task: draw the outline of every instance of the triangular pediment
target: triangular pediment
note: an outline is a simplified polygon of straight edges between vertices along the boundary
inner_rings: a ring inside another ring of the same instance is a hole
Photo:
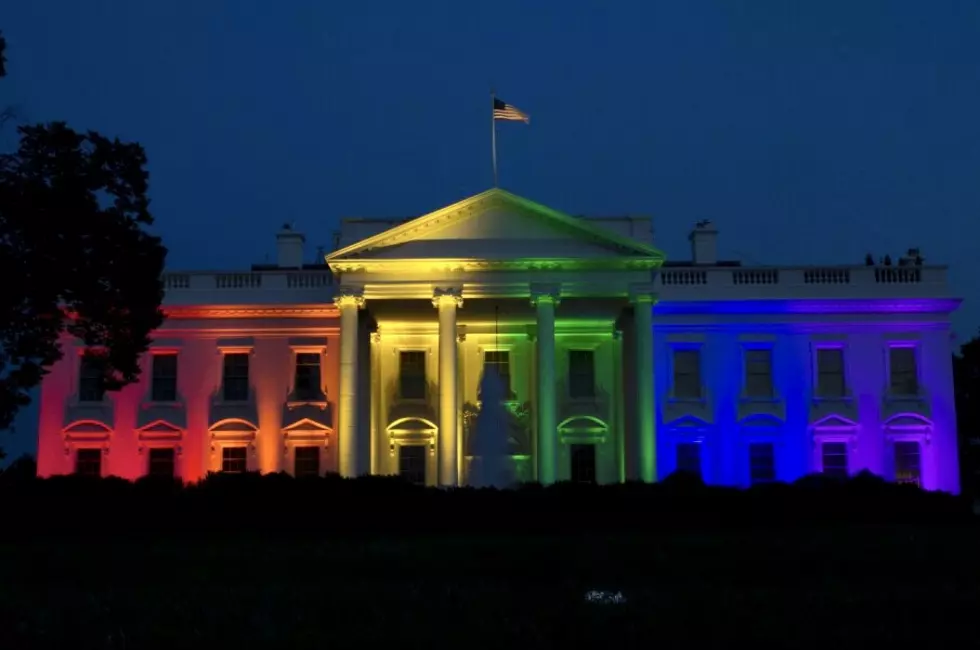
[[[711,428],[711,424],[699,418],[690,415],[686,415],[664,424],[664,428],[679,431],[699,431]]]
[[[162,420],[157,420],[139,429],[140,433],[167,434],[180,434],[182,430],[181,428],[171,423],[161,419]]]
[[[283,427],[283,431],[287,432],[300,431],[315,431],[328,432],[333,431],[331,427],[321,422],[308,418],[302,418],[297,421]]]
[[[625,237],[581,218],[576,218],[499,189],[492,189],[394,227],[330,254],[325,260],[337,271],[386,263],[414,260],[470,261],[474,260],[495,261],[504,265],[516,263],[546,267],[572,261],[596,264],[614,264],[631,268],[654,268],[664,262],[662,253],[645,243]]]
[[[817,429],[856,429],[859,425],[855,422],[838,414],[830,414],[814,422],[810,427]]]

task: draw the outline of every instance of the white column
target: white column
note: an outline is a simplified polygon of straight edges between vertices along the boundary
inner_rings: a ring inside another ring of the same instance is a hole
[[[381,401],[381,379],[380,362],[381,334],[379,330],[371,333],[371,359],[372,369],[371,406],[370,411],[371,415],[370,432],[370,475],[377,475],[381,473],[380,455],[385,447],[382,443],[381,424],[381,418],[379,414],[379,405]]]
[[[623,344],[621,332],[616,323],[613,333],[613,381],[614,389],[613,393],[612,410],[614,420],[616,469],[616,480],[621,483],[626,480],[626,449],[625,445],[626,427],[624,415],[623,350]]]
[[[340,359],[337,442],[339,474],[344,477],[356,477],[359,464],[357,440],[358,432],[356,391],[358,376],[358,313],[365,303],[361,295],[342,290],[341,294],[334,300],[341,314]]]
[[[457,352],[458,356],[457,389],[457,455],[458,459],[457,466],[457,477],[459,484],[463,484],[467,478],[466,474],[465,457],[463,410],[465,403],[465,379],[466,375],[464,346],[466,338],[466,325],[457,325]]]
[[[652,311],[656,296],[647,285],[639,287],[631,288],[630,299],[634,307],[634,335],[636,358],[636,438],[634,447],[639,465],[640,480],[647,482],[656,481],[656,423],[653,351]]]
[[[531,299],[536,309],[537,340],[536,351],[537,401],[537,453],[538,481],[545,485],[554,483],[557,476],[557,422],[555,386],[556,382],[555,359],[556,352],[555,337],[555,309],[559,301],[559,291],[557,286],[532,286]]]
[[[458,360],[457,347],[457,308],[462,306],[462,299],[458,290],[452,289],[437,289],[433,298],[433,305],[438,309],[439,323],[439,407],[440,417],[438,437],[439,441],[439,483],[444,486],[458,486],[458,455],[457,438],[458,398],[457,367]]]

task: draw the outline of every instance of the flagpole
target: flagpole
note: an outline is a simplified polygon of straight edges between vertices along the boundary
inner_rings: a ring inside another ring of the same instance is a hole
[[[496,122],[494,114],[495,98],[495,92],[492,88],[491,93],[491,114],[492,136],[492,155],[493,177],[493,184],[494,188],[498,187],[497,151],[496,138]]]

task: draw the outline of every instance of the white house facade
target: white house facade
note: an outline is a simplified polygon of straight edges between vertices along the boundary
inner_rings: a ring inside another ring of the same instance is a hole
[[[42,476],[75,472],[132,478],[159,473],[194,481],[215,470],[357,475],[397,473],[414,482],[448,486],[466,484],[473,458],[473,424],[481,406],[479,386],[484,367],[495,366],[505,383],[510,464],[523,481],[655,481],[679,469],[699,473],[708,484],[747,485],[821,472],[841,476],[867,470],[892,480],[955,492],[959,490],[952,380],[950,315],[960,302],[949,294],[944,267],[924,265],[914,252],[889,266],[751,267],[716,259],[716,229],[703,221],[691,232],[691,260],[673,262],[652,246],[651,222],[645,218],[593,219],[567,215],[495,188],[408,221],[345,219],[335,249],[316,264],[304,264],[303,236],[287,228],[278,234],[278,263],[240,272],[171,272],[164,275],[166,321],[156,334],[140,382],[110,395],[86,371],[82,348],[72,341],[42,386],[38,463]]]

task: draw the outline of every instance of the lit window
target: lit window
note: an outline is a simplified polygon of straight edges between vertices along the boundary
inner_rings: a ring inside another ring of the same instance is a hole
[[[87,356],[83,356],[80,361],[78,399],[82,402],[99,402],[103,401],[105,394],[105,390],[101,364],[95,359]]]
[[[296,357],[295,380],[295,387],[294,392],[297,399],[304,400],[313,400],[321,395],[321,384],[320,353],[298,353]]]
[[[249,396],[249,353],[229,353],[224,355],[223,364],[223,375],[222,396],[224,401],[247,401]]]
[[[233,473],[242,473],[247,471],[247,447],[225,447],[222,451],[222,472]]]
[[[415,351],[407,350],[400,353],[399,383],[400,395],[401,399],[426,399],[426,353],[422,351]]]
[[[821,348],[816,350],[817,380],[816,392],[819,397],[830,398],[840,398],[846,396],[846,390],[843,359],[843,350],[836,348]]]
[[[752,398],[773,398],[772,366],[771,349],[750,349],[745,352],[746,374],[746,396]]]
[[[676,349],[673,353],[673,394],[676,399],[701,399],[700,357],[700,351],[696,349]]]
[[[178,358],[176,354],[154,354],[152,358],[152,378],[151,399],[155,402],[172,402],[177,400],[177,376]]]
[[[175,476],[175,450],[172,448],[153,448],[149,450],[148,471],[148,476],[172,478]]]
[[[511,394],[511,379],[509,359],[509,351],[501,350],[503,351],[486,351],[484,354],[484,372],[491,368],[496,370],[501,381],[503,392],[505,398]]]
[[[75,473],[82,476],[86,476],[97,477],[101,476],[101,471],[102,449],[77,449],[76,454]]]
[[[590,350],[569,350],[569,396],[573,399],[593,398],[595,394],[595,375],[594,352]]]
[[[843,478],[848,476],[848,461],[847,444],[843,442],[826,442],[821,445],[822,465],[822,471],[825,475],[834,477]]]
[[[889,351],[890,391],[892,395],[909,396],[918,395],[918,383],[916,351],[914,347],[892,347]]]
[[[750,480],[751,484],[765,483],[774,481],[776,477],[775,466],[775,457],[774,448],[772,443],[751,443],[749,446]]]
[[[895,477],[896,483],[905,484],[921,485],[921,456],[919,443],[914,441],[902,441],[894,443]]]
[[[678,443],[676,447],[676,471],[695,474],[701,476],[702,472],[701,463],[701,447],[700,443]]]
[[[320,470],[320,447],[316,446],[299,446],[294,448],[294,477],[300,477],[319,476]]]

